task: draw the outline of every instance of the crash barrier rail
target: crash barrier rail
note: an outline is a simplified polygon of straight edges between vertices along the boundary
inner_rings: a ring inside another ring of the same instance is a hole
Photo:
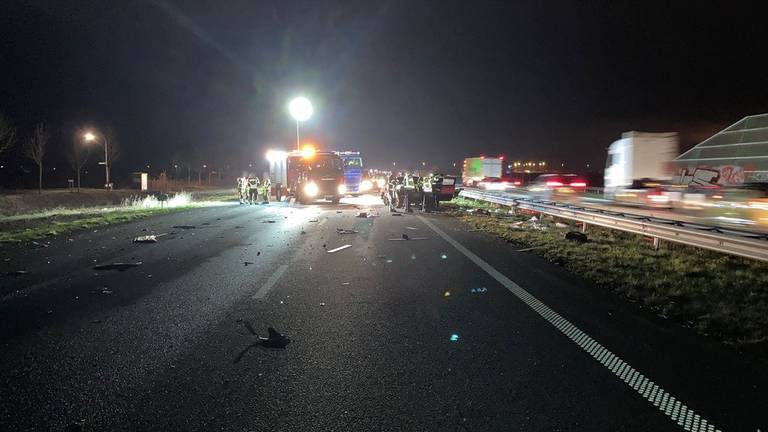
[[[768,262],[768,234],[764,233],[735,230],[718,227],[607,210],[517,196],[513,197],[472,190],[463,190],[460,195],[467,198],[550,215],[583,223],[583,230],[589,224],[647,236],[654,239],[654,246],[658,247],[659,241],[663,240]]]

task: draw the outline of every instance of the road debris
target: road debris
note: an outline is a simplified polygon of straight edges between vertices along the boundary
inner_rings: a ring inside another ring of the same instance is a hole
[[[518,249],[514,252],[530,252],[530,251],[543,248],[543,246],[533,246],[535,247],[531,247],[520,249]]]
[[[471,289],[471,293],[485,293],[487,292],[487,288],[485,287],[481,287],[477,288],[473,288]]]
[[[343,212],[341,210],[337,210],[336,213],[339,214]]]
[[[259,347],[277,349],[285,349],[286,347],[291,341],[287,336],[280,333],[271,327],[268,327],[268,337],[260,337],[248,321],[242,320],[245,327],[252,335],[257,337],[257,341],[253,344],[249,345],[238,354],[233,361],[233,363],[239,363],[245,354],[252,348]]]
[[[391,216],[402,216],[402,214],[398,212],[393,212],[395,213],[391,213]]]
[[[48,243],[42,243],[35,241],[31,241],[31,244],[38,247],[42,248],[46,248],[50,247],[50,244]]]
[[[274,220],[264,220],[266,221],[262,221],[262,223],[276,223],[276,221]]]
[[[255,264],[254,262],[244,261],[244,266],[246,266],[250,265]]]
[[[555,225],[556,228],[567,228],[570,227],[566,224],[560,222],[556,222]]]
[[[193,225],[174,225],[176,226],[172,226],[172,228],[190,230],[190,229],[194,229],[197,227]]]
[[[348,244],[344,245],[334,249],[328,250],[327,253],[334,253],[351,247],[351,244]]]
[[[446,260],[448,258],[447,254],[443,253],[442,253],[440,257],[442,258],[440,259]]]
[[[22,276],[29,274],[28,271],[24,270],[18,270],[14,271],[11,271],[4,273],[3,272],[3,276],[8,277],[12,277],[14,278]]]
[[[469,213],[475,215],[485,215],[487,216],[491,214],[488,210],[480,208],[475,208],[477,209],[471,209],[466,211]]]
[[[101,289],[101,294],[108,295],[110,295],[114,292],[106,287],[105,287]]]
[[[257,256],[260,256],[261,255],[261,251],[257,251]]]
[[[407,240],[409,240],[409,236],[407,234],[403,233],[402,235],[402,239]]]
[[[422,240],[426,240],[429,238],[427,237],[409,237],[405,234],[403,234],[403,238],[391,238],[387,240],[390,241],[411,241]]]
[[[450,291],[445,291],[443,295],[445,296],[443,297],[449,297],[451,295]]]
[[[326,303],[322,302],[320,302],[319,305],[322,306],[326,306]]]
[[[157,243],[157,236],[155,235],[141,235],[143,236],[138,236],[133,239],[133,243]]]
[[[343,282],[339,285],[344,286],[349,286],[350,284],[350,282]]]
[[[356,234],[360,232],[356,230],[338,228],[336,230],[337,234],[341,235],[346,234]]]
[[[142,262],[127,263],[117,262],[115,263],[99,265],[93,267],[94,270],[113,270],[124,271],[130,268],[136,267],[142,264]]]
[[[303,235],[306,234],[306,231],[303,230],[299,233]]]
[[[587,235],[584,233],[577,231],[570,231],[565,234],[565,239],[568,240],[575,241],[579,243],[585,243],[589,241]]]
[[[307,222],[314,223],[315,223],[319,221],[318,219],[312,219]]]
[[[407,226],[406,225],[406,229],[411,230],[418,230],[418,228]]]

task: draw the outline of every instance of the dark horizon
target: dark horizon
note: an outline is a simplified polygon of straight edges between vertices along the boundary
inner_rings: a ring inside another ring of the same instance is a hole
[[[510,159],[537,159],[584,171],[587,162],[600,169],[605,161],[604,149],[624,131],[679,131],[683,151],[744,116],[768,111],[768,92],[760,69],[743,63],[762,54],[761,42],[768,39],[768,32],[751,6],[722,8],[709,4],[604,2],[586,4],[554,2],[521,5],[485,3],[481,6],[458,2],[233,2],[223,7],[217,2],[132,1],[109,4],[85,0],[64,3],[41,1],[11,2],[0,20],[0,111],[15,122],[23,140],[38,121],[44,121],[52,131],[50,169],[68,170],[62,149],[70,144],[75,131],[89,125],[112,134],[123,150],[116,169],[122,176],[149,164],[152,170],[195,158],[236,170],[261,161],[267,148],[291,148],[296,128],[286,111],[287,99],[300,93],[314,102],[317,114],[302,126],[303,136],[327,149],[363,151],[368,166],[388,168],[393,160],[400,166],[426,161],[446,169],[466,156],[504,154]],[[20,155],[20,144],[0,156],[0,165],[34,167]],[[18,171],[0,170],[0,187],[18,182]]]

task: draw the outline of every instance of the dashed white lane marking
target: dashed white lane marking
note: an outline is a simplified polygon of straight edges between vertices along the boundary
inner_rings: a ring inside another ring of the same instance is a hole
[[[327,253],[334,253],[348,248],[352,246],[349,244],[347,244],[327,251]]]
[[[259,299],[263,298],[276,283],[283,274],[288,268],[288,265],[282,264],[278,268],[262,286],[256,293],[252,298],[255,299]]]
[[[691,432],[720,432],[714,426],[621,359],[600,344],[501,273],[481,258],[463,246],[439,228],[421,216],[416,216],[424,223],[460,252],[491,276],[537,313],[628,385],[684,429]]]

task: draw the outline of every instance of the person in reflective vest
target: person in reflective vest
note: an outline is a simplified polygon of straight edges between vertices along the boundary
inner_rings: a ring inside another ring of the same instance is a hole
[[[271,180],[268,173],[264,173],[262,180],[260,184],[260,193],[262,200],[261,202],[265,204],[269,203],[270,194],[271,190]]]
[[[257,200],[258,189],[260,185],[260,181],[259,181],[258,177],[250,177],[250,175],[247,179],[247,186],[248,184],[247,192],[248,202],[251,204],[255,204]]]
[[[245,188],[245,178],[243,177],[238,177],[237,180],[237,192],[240,204],[244,204],[245,202],[246,197]]]

